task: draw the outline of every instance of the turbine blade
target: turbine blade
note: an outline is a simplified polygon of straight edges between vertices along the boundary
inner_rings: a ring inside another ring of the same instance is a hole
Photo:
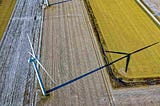
[[[35,56],[30,52],[28,52],[31,56],[35,58]]]
[[[27,33],[27,35],[30,45],[32,52],[33,53],[29,52],[29,53],[32,57],[36,58],[36,60],[37,62],[41,67],[44,71],[54,84],[57,84],[55,82],[46,70],[40,62],[36,57],[34,51],[33,46],[32,48],[32,44],[28,35]]]
[[[128,54],[131,54],[129,55],[134,54],[143,50],[153,46],[159,43],[160,42],[155,42],[157,43],[154,43],[145,47],[142,48],[131,53]]]
[[[34,50],[32,44],[28,35],[27,33],[27,35],[30,45],[33,55],[35,56]]]
[[[56,83],[49,74],[40,62],[36,57],[37,64],[38,63],[40,65],[43,70],[51,80],[55,85]]]

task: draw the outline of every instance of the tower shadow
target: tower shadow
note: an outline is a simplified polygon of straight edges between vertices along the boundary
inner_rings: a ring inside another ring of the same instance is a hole
[[[50,4],[49,5],[49,6],[61,4],[66,2],[73,1],[71,0],[65,0],[63,1],[58,2]]]

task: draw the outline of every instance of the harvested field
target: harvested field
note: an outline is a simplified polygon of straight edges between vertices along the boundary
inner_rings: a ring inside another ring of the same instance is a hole
[[[75,0],[53,5],[45,9],[44,22],[43,31],[42,48],[41,57],[42,63],[53,78],[56,82],[56,84],[51,83],[51,82],[46,74],[42,74],[44,83],[47,90],[55,86],[92,70],[99,67],[104,64],[99,48],[98,44],[95,37],[94,32],[91,25],[83,0]],[[51,93],[48,97],[44,98],[42,97],[40,103],[39,101],[39,106],[97,106],[108,106],[113,105],[113,100],[109,90],[109,86],[107,80],[106,73],[105,69],[98,72],[80,80],[74,83]],[[60,0],[50,0],[50,3],[58,3]]]
[[[104,45],[106,50],[110,50],[112,51],[129,53],[141,48],[142,48],[153,43],[158,42],[160,41],[160,31],[156,24],[153,21],[141,8],[136,2],[135,0],[104,0],[98,1],[100,0],[92,1],[94,0],[89,0],[92,9],[103,37],[105,43]],[[160,46],[159,44],[140,52],[132,56],[130,61],[129,66],[127,73],[124,72],[125,68],[126,60],[118,61],[120,62],[113,64],[112,68],[115,72],[119,74],[123,77],[130,79],[152,78],[159,77],[160,75],[160,70],[159,72],[160,67],[159,62],[160,64],[160,58],[159,51]],[[114,60],[123,56],[124,55],[105,53],[108,57],[110,62]]]
[[[7,25],[12,13],[14,7],[16,2],[16,0],[0,0],[0,39],[1,39],[5,30]]]

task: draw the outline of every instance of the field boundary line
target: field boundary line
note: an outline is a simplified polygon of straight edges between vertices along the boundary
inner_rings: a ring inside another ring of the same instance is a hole
[[[86,8],[87,13],[89,17],[90,22],[93,30],[94,30],[94,35],[96,36],[94,36],[97,41],[98,45],[98,47],[100,50],[100,54],[102,54],[102,57],[99,58],[99,65],[100,63],[101,58],[103,59],[104,63],[108,63],[107,64],[109,63],[108,58],[107,56],[106,58],[105,49],[106,47],[107,49],[106,45],[105,48],[103,43],[105,42],[102,43],[103,40],[104,42],[103,37],[101,31],[98,24],[95,16],[94,15],[92,8],[90,4],[90,1],[88,0],[84,0],[84,4]],[[107,70],[105,69],[102,71],[101,72],[102,78],[105,84],[104,84],[106,89],[106,93],[108,96],[110,101],[110,105],[113,106],[115,106],[115,104],[112,92],[111,90],[110,81],[107,80],[110,80],[110,74],[111,76],[112,71],[113,71],[109,65],[107,68]],[[109,77],[105,77],[105,75],[109,76]]]

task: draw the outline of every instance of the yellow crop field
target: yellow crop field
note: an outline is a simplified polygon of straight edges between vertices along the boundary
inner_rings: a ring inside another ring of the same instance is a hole
[[[107,47],[107,50],[119,52],[124,52],[129,53],[141,48],[142,48],[153,43],[158,42],[160,41],[160,30],[159,28],[137,3],[135,0],[89,0],[93,13],[96,18],[99,27]],[[114,67],[118,73],[128,78],[147,78],[160,77],[160,44],[158,44],[150,48],[146,49],[131,56],[131,61],[130,59],[129,67],[127,73],[124,73],[126,61],[125,59],[114,64]],[[114,60],[123,56],[125,55],[113,54],[109,54],[107,53],[110,62]]]
[[[0,0],[0,40],[2,37],[4,32],[9,20],[12,13],[13,9],[15,5],[16,0]]]

